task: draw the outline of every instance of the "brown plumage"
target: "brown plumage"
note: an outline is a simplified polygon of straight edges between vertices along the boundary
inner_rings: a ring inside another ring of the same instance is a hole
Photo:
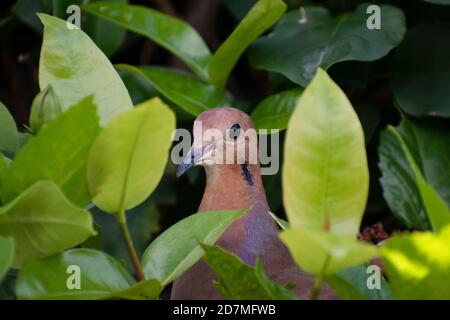
[[[266,272],[272,279],[283,285],[290,283],[297,285],[293,290],[301,299],[308,298],[314,281],[313,277],[307,275],[297,267],[287,249],[278,238],[279,229],[270,215],[260,173],[260,168],[258,163],[249,164],[248,144],[250,140],[244,138],[243,132],[254,127],[250,117],[238,109],[230,108],[219,108],[206,111],[199,115],[194,124],[194,143],[188,158],[205,167],[207,177],[205,191],[198,211],[236,210],[250,208],[248,213],[230,226],[218,241],[217,245],[239,256],[244,262],[254,265],[257,257],[260,257]],[[199,261],[177,280],[173,284],[171,299],[223,299],[222,295],[211,285],[216,278],[204,261]],[[211,128],[220,130],[222,138],[227,145],[235,148],[234,159],[238,160],[237,151],[241,146],[246,149],[245,159],[240,163],[224,164],[211,163],[211,159],[220,147],[220,138],[199,140],[199,134]],[[319,298],[335,298],[334,293],[325,285]],[[238,139],[230,138],[229,129],[239,127],[241,131]],[[194,164],[180,164],[178,175],[182,174]],[[202,131],[197,130],[201,125]]]

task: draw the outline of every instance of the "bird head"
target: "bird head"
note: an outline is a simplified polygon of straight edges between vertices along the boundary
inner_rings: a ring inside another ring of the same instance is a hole
[[[205,111],[198,116],[194,123],[193,130],[193,143],[190,150],[179,166],[177,172],[177,178],[184,173],[190,168],[196,165],[201,165],[207,168],[216,166],[229,165],[258,164],[257,136],[254,124],[251,119],[246,113],[234,108],[217,108]]]

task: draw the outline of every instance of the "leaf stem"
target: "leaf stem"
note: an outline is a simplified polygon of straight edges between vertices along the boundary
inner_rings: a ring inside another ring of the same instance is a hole
[[[144,281],[145,279],[144,273],[141,266],[131,237],[129,231],[126,220],[125,210],[121,210],[118,214],[118,221],[129,255],[134,268],[136,272],[136,276],[138,281]]]
[[[321,288],[323,282],[326,269],[327,268],[330,261],[330,255],[327,255],[326,259],[325,260],[321,271],[319,275],[316,277],[314,285],[310,295],[310,300],[317,300],[319,296]]]

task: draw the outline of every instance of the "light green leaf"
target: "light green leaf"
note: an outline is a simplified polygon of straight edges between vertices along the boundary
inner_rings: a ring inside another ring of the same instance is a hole
[[[15,122],[13,118],[4,104],[0,102],[0,152],[10,155],[15,153],[18,147],[19,139],[17,129]]]
[[[272,33],[256,41],[249,49],[250,62],[254,67],[281,73],[292,81],[305,87],[313,77],[318,68],[328,69],[332,65],[341,61],[355,60],[360,61],[370,61],[378,59],[384,56],[401,42],[406,30],[405,18],[401,9],[388,5],[380,5],[381,17],[381,28],[372,30],[366,27],[369,16],[366,12],[370,4],[362,3],[354,12],[344,14],[334,18],[325,7],[305,7],[304,11],[294,10],[287,13],[280,21]]]
[[[87,177],[89,189],[95,204],[104,211],[111,213],[117,213],[135,207],[146,199],[153,191],[161,179],[168,157],[169,149],[171,145],[171,136],[175,128],[175,117],[172,111],[158,98],[154,98],[119,116],[109,123],[98,136],[91,149],[88,160],[87,169]]]
[[[8,169],[2,172],[2,198],[5,203],[12,200],[31,185],[40,180],[50,180],[56,183],[73,203],[82,206],[86,205],[90,199],[86,183],[86,160],[89,149],[99,131],[98,117],[96,113],[96,109],[91,98],[86,98],[73,107],[58,116],[35,136],[30,137],[26,143],[16,155]]]
[[[410,151],[409,150],[400,134],[396,131],[394,127],[389,126],[388,130],[397,138],[406,157],[410,167],[414,173],[417,186],[425,209],[434,231],[438,231],[450,223],[450,209],[444,201],[434,189],[427,182],[424,178]]]
[[[449,88],[450,68],[450,61],[448,58],[450,54],[450,23],[434,21],[429,23],[422,23],[408,29],[406,37],[396,52],[395,59],[393,63],[392,80],[392,87],[395,98],[401,110],[410,115],[415,116],[435,116],[450,117],[450,92]]]
[[[289,249],[296,263],[306,272],[316,275],[331,275],[346,268],[358,265],[376,256],[377,252],[376,247],[359,241],[352,237],[347,235],[339,235],[320,230],[308,229],[304,227],[302,228],[296,228],[281,232],[280,237]]]
[[[14,253],[14,242],[12,238],[8,237],[9,238],[1,237],[0,238],[0,282],[10,267],[13,261]]]
[[[29,123],[31,128],[34,132],[38,132],[40,128],[44,125],[49,123],[61,113],[63,112],[61,104],[55,94],[51,86],[48,86],[46,89],[37,94],[33,101],[31,108]]]
[[[181,20],[152,9],[140,6],[103,2],[96,2],[88,5],[83,8],[88,12],[94,14],[113,22],[129,30],[147,37],[166,49],[186,63],[194,72],[205,80],[208,78],[207,65],[211,55],[208,48],[199,34],[188,24]]]
[[[83,98],[90,95],[94,95],[101,123],[103,125],[120,113],[133,107],[132,102],[122,81],[107,58],[84,32],[63,20],[44,14],[37,14],[44,25],[44,38],[41,51],[39,70],[39,82],[41,91],[51,85],[58,99],[62,104],[62,109],[66,110]]]
[[[369,263],[363,263],[365,264],[345,269],[327,278],[326,280],[341,299],[352,300],[362,300],[366,299],[371,300],[387,300],[392,299],[391,289],[389,284],[380,273],[380,288],[369,289],[367,283],[368,279],[372,274],[368,271]]]
[[[32,186],[11,202],[0,208],[0,235],[14,237],[15,251],[14,265],[19,266],[26,260],[34,258],[45,257],[56,253],[79,244],[95,233],[92,224],[92,218],[89,212],[83,210],[71,204],[58,187],[51,181],[39,181]]]
[[[230,105],[230,98],[226,92],[181,71],[160,67],[136,67],[128,65],[118,65],[118,68],[123,71],[139,75],[147,80],[164,96],[191,114],[196,116],[202,112],[211,108]]]
[[[291,227],[295,229],[302,227],[320,229],[326,229],[333,233],[355,237],[358,232],[367,199],[369,180],[363,131],[357,116],[346,96],[341,90],[323,70],[319,69],[315,77],[302,94],[288,124],[285,143],[285,156],[283,170],[283,182],[284,202]]]
[[[81,27],[85,33],[89,35],[89,36],[104,53],[108,56],[112,55],[121,45],[126,36],[126,30],[120,26],[96,16],[82,13],[81,22]],[[72,13],[67,13],[67,8],[71,5],[77,5],[81,7],[84,3],[89,2],[91,3],[100,1],[96,0],[52,0],[53,4],[53,15],[65,20],[69,18]],[[108,2],[127,3],[127,0],[110,0]]]
[[[295,299],[296,297],[291,291],[274,282],[265,274],[261,263],[258,259],[256,263],[256,268],[243,262],[240,258],[216,246],[206,245],[202,244],[202,247],[205,252],[204,260],[219,278],[218,282],[216,285],[221,293],[227,298],[235,300],[278,300]]]
[[[287,223],[287,221],[280,218],[276,215],[273,213],[269,211],[269,213],[278,225],[282,230],[288,230],[290,226],[288,221]]]
[[[75,300],[123,298],[128,299],[142,299],[159,294],[158,282],[154,280],[147,280],[137,284],[120,263],[110,256],[102,252],[89,249],[73,249],[58,255],[38,260],[32,260],[25,263],[18,276],[16,287],[16,293],[19,299],[48,300]],[[79,289],[69,287],[77,285],[76,276],[79,276]]]
[[[286,129],[290,117],[296,105],[297,101],[304,89],[296,88],[291,90],[281,92],[266,98],[256,106],[251,115],[252,119],[254,122],[257,130],[264,129],[277,129],[281,130]]]
[[[450,299],[450,253],[450,225],[441,230],[440,234],[434,234],[430,232],[416,232],[411,234],[391,237],[381,250],[381,254],[383,258],[383,264],[388,275],[393,292],[396,298],[403,299]]]
[[[246,213],[247,209],[242,211],[202,212],[190,216],[180,221],[168,229],[152,242],[146,250],[142,258],[142,265],[146,278],[155,278],[164,286],[173,281],[198,261],[203,256],[203,251],[200,246],[200,242],[207,244],[211,244],[215,243],[227,228],[237,219]]]
[[[225,87],[228,77],[239,58],[248,46],[261,34],[273,25],[279,19],[286,9],[286,6],[282,0],[259,0],[250,10],[233,32],[217,50],[209,62],[208,69],[210,82],[221,88]]]

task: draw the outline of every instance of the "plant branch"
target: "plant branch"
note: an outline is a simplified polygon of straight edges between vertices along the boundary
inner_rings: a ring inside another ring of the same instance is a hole
[[[125,210],[121,210],[118,215],[118,221],[129,255],[134,268],[136,272],[136,276],[138,281],[144,281],[145,279],[144,273],[141,266],[131,237],[129,231],[126,220]]]
[[[319,296],[321,288],[323,282],[326,269],[327,268],[330,261],[331,260],[329,255],[328,254],[325,260],[321,271],[319,275],[316,277],[314,285],[310,295],[310,299],[313,300],[317,300]]]

